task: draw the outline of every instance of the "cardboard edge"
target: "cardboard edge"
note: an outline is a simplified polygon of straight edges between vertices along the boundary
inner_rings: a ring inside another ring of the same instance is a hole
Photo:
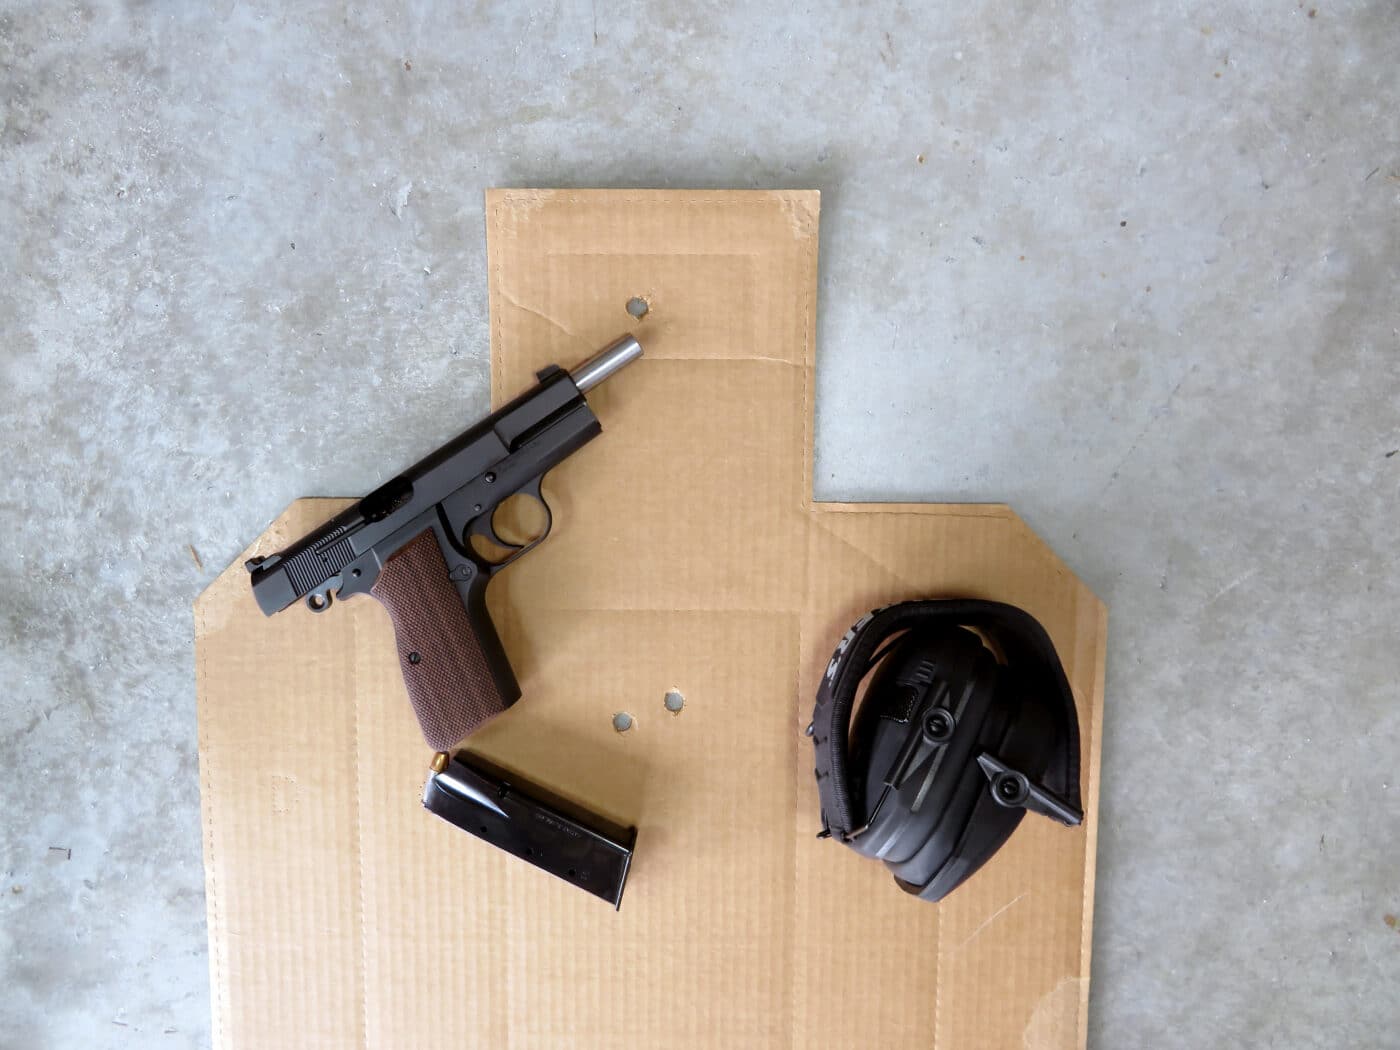
[[[1008,506],[1007,511],[1008,516],[1026,539],[1039,548],[1046,558],[1065,575],[1072,579],[1081,593],[1088,596],[1097,608],[1105,626],[1105,630],[1100,633],[1101,644],[1100,651],[1102,655],[1102,643],[1106,642],[1106,607],[1102,600],[1078,574],[1072,570],[1049,543],[1012,508]]]
[[[811,512],[836,514],[849,513],[951,517],[992,517],[997,518],[1018,517],[1009,505],[1002,503],[954,503],[870,502],[821,501],[810,497],[806,506]]]
[[[1085,826],[1080,942],[1080,959],[1077,998],[1076,1046],[1087,1046],[1089,997],[1092,980],[1092,947],[1097,866],[1097,845],[1100,817],[1099,801],[1107,654],[1107,607],[1099,596],[1019,514],[1007,505],[1006,516],[1020,534],[1019,541],[1039,548],[1044,557],[1072,582],[1074,587],[1078,622],[1075,632],[1081,647],[1088,647],[1093,655],[1093,670],[1089,697],[1075,697],[1077,705],[1082,701],[1088,708],[1090,723],[1082,788],[1085,812],[1092,815]],[[1087,743],[1081,739],[1081,750]]]
[[[1104,733],[1103,721],[1106,679],[1107,613],[1106,605],[1076,576],[1082,590],[1093,598],[1093,609],[1095,665],[1091,706],[1094,731],[1094,745],[1090,749],[1088,764],[1088,782],[1084,802],[1086,811],[1095,815],[1086,830],[1083,899],[1083,921],[1081,935],[1081,971],[1083,978],[1079,996],[1078,1047],[1087,1047],[1090,990],[1092,982],[1092,954],[1097,868],[1097,843],[1101,814],[1099,806],[1102,746]]]
[[[200,784],[200,811],[206,898],[206,915],[208,951],[207,967],[210,987],[211,1037],[214,1047],[229,1046],[227,1035],[228,1008],[225,1000],[227,963],[223,956],[227,940],[218,886],[218,863],[215,828],[217,816],[209,752],[208,725],[200,686],[205,679],[207,655],[206,634],[206,597],[213,588],[213,583],[193,603],[195,634],[197,762]]]
[[[499,378],[501,374],[502,308],[499,299],[499,271],[504,239],[501,220],[501,210],[509,204],[514,196],[528,191],[488,187],[484,194],[485,264],[487,280],[487,322],[489,363],[488,395],[492,408],[500,399]]]
[[[789,212],[796,237],[815,233],[814,221],[818,218],[821,194],[818,189],[771,188],[731,189],[632,187],[604,188],[552,188],[517,186],[497,186],[485,188],[484,197],[487,208],[499,205],[526,210],[534,210],[556,200],[572,204],[587,203],[614,204],[646,200],[655,204],[674,203],[693,206],[776,203]]]
[[[981,518],[1000,519],[1015,527],[1021,535],[1038,549],[1059,571],[1073,580],[1079,590],[1094,601],[1106,625],[1106,607],[1100,598],[1064,560],[1009,504],[999,503],[926,504],[895,502],[831,502],[814,500],[809,495],[806,507],[813,515],[854,513],[863,514],[875,513],[895,516]],[[1099,631],[1101,638],[1107,632]]]

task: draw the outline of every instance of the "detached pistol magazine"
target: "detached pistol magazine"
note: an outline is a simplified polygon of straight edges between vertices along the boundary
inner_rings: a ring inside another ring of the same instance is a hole
[[[269,616],[300,600],[317,613],[329,608],[333,600],[367,592],[384,604],[393,623],[402,675],[427,744],[443,752],[519,698],[520,689],[485,604],[485,589],[493,575],[534,548],[548,535],[553,521],[540,489],[544,474],[602,431],[583,394],[643,354],[638,340],[625,335],[570,373],[553,364],[538,373],[536,385],[316,530],[280,552],[247,561],[255,598]],[[519,542],[498,535],[494,514],[505,501],[520,494],[539,502],[546,518],[538,534]],[[473,544],[478,537],[489,555]]]

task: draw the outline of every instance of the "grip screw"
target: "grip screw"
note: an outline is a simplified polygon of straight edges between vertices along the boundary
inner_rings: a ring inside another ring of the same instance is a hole
[[[420,653],[413,651],[408,654],[408,660],[410,664],[415,665],[419,664],[421,661],[421,657]]]

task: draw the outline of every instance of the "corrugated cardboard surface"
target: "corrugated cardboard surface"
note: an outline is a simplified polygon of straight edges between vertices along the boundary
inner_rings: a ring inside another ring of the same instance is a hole
[[[494,392],[499,399],[523,389],[543,363],[573,364],[629,327],[643,341],[647,357],[589,395],[606,431],[546,480],[556,528],[547,542],[492,583],[491,602],[525,697],[470,742],[493,759],[640,829],[635,862],[620,913],[422,812],[419,797],[429,759],[402,689],[387,615],[369,599],[341,602],[324,617],[295,608],[268,620],[258,612],[239,559],[196,603],[201,758],[216,1046],[230,1048],[450,1045],[472,1047],[1075,1047],[1085,1042],[1105,624],[1104,607],[1005,506],[826,505],[810,501],[818,199],[816,193],[494,191],[487,197]],[[819,826],[806,725],[818,674],[843,631],[866,609],[903,598],[957,595],[995,598],[1025,606],[1047,626],[1065,662],[1081,713],[1087,822],[1075,831],[1030,818],[983,871],[938,907],[904,896],[881,867],[813,837]],[[305,500],[292,506],[250,550],[273,550],[341,508],[342,501]],[[638,323],[623,308],[631,296],[646,297],[651,311]],[[662,704],[671,688],[686,697],[679,715]],[[636,719],[626,735],[611,726],[620,710]]]

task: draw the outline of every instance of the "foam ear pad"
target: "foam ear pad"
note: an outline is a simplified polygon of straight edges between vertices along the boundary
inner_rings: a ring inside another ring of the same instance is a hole
[[[902,889],[928,900],[940,900],[983,865],[1012,834],[1027,810],[1073,825],[1080,822],[1078,721],[1071,691],[1054,648],[1040,624],[1022,610],[999,603],[969,600],[904,602],[868,613],[841,640],[823,677],[809,730],[814,743],[824,836],[832,837],[860,854],[885,862]],[[856,697],[864,683],[864,694],[852,720]]]

